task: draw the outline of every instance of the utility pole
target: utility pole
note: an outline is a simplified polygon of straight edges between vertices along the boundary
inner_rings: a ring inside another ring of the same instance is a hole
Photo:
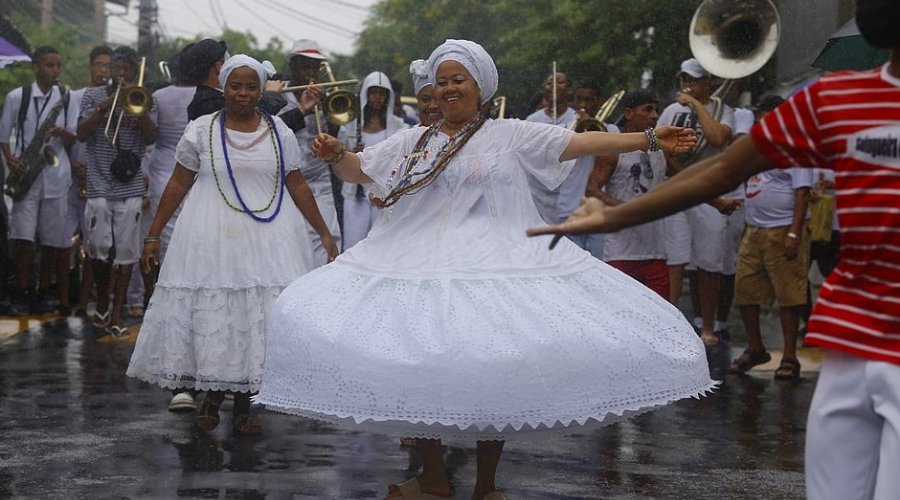
[[[138,34],[138,45],[137,49],[139,56],[146,57],[147,66],[151,67],[155,67],[156,63],[155,56],[155,50],[157,43],[153,28],[157,21],[157,13],[158,15],[156,0],[140,0],[139,5]]]
[[[94,12],[93,33],[94,45],[100,45],[105,43],[106,35],[106,15],[105,11],[106,7],[106,0],[94,0]]]
[[[41,9],[41,29],[47,29],[51,27],[53,23],[53,12],[54,4],[53,0],[42,0]]]

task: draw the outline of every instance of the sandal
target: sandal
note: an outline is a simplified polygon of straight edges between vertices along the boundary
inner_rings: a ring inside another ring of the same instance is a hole
[[[110,312],[108,311],[101,313],[99,311],[95,311],[91,319],[92,325],[96,328],[105,328],[109,325],[110,321]]]
[[[796,358],[782,358],[780,365],[775,371],[774,378],[777,380],[796,380],[800,379],[800,372],[801,366],[799,362]]]
[[[257,418],[250,414],[241,414],[235,416],[232,426],[235,434],[256,436],[263,434],[263,429]]]
[[[107,328],[106,331],[114,340],[122,340],[127,338],[130,334],[130,333],[127,327],[114,325]]]
[[[771,355],[766,351],[756,351],[748,349],[745,349],[741,355],[733,361],[729,368],[729,373],[737,374],[741,374],[745,373],[755,366],[767,363],[771,360]]]
[[[219,423],[219,408],[221,404],[221,400],[217,401],[212,400],[215,399],[208,394],[207,394],[202,403],[199,413],[196,418],[195,424],[198,429],[205,431],[210,431],[216,428]]]
[[[402,483],[389,485],[388,490],[388,495],[384,500],[389,500],[393,499],[400,500],[406,499],[429,500],[435,500],[453,498],[453,496],[441,496],[422,493],[419,483],[416,477]]]

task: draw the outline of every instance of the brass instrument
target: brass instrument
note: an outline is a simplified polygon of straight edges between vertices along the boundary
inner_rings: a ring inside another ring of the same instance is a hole
[[[349,123],[355,119],[360,113],[359,105],[357,103],[357,96],[349,91],[337,88],[326,94],[324,105],[326,120],[331,124],[339,126]],[[331,83],[335,83],[336,81],[328,62],[323,62],[322,65]]]
[[[625,90],[621,90],[608,98],[600,107],[594,117],[588,117],[580,119],[576,119],[569,128],[577,133],[592,131],[608,132],[608,128],[605,123],[608,118],[614,111],[625,94]]]
[[[717,121],[721,119],[725,98],[737,80],[752,74],[764,66],[775,52],[780,38],[780,18],[777,10],[770,0],[705,0],[694,13],[689,32],[689,42],[692,54],[709,73],[726,79],[710,98],[714,103],[713,116]],[[697,145],[685,160],[688,164],[696,160],[709,144],[706,138],[701,137]]]
[[[6,180],[4,192],[14,200],[18,201],[24,198],[33,183],[45,167],[58,167],[60,163],[58,154],[48,143],[50,139],[48,135],[50,130],[56,126],[56,122],[60,114],[68,104],[69,89],[60,87],[61,93],[60,99],[50,110],[29,144],[25,149],[20,159],[20,170],[11,170]],[[21,136],[18,140],[25,140]],[[26,106],[29,103],[21,103]]]
[[[360,112],[356,94],[338,87],[345,85],[358,84],[358,80],[352,79],[337,81],[328,62],[322,61],[322,68],[329,81],[322,83],[311,82],[305,85],[285,86],[278,92],[291,92],[302,91],[312,87],[329,88],[334,89],[326,93],[323,104],[325,119],[330,123],[337,126],[344,125],[353,121]],[[319,119],[319,107],[317,104],[316,109],[317,123],[321,132],[321,127]]]
[[[107,139],[111,143],[115,145],[122,122],[126,113],[135,116],[141,116],[150,110],[152,103],[152,97],[147,89],[143,87],[143,83],[146,61],[146,57],[141,57],[138,80],[135,86],[124,88],[121,82],[117,87],[113,100],[112,107],[105,128],[104,132]],[[117,107],[119,112],[114,131],[110,138],[110,129]]]
[[[689,42],[692,54],[706,70],[713,74],[726,79],[738,79],[750,75],[764,66],[776,49],[780,39],[780,18],[777,10],[770,0],[705,0],[695,12],[689,31]]]

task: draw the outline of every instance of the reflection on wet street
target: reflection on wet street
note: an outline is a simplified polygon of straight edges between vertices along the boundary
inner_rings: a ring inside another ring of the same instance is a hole
[[[392,437],[339,431],[313,421],[262,412],[265,434],[261,437],[233,437],[230,431],[230,402],[223,406],[222,425],[211,433],[194,431],[192,414],[174,414],[166,410],[171,393],[124,376],[133,344],[98,343],[94,329],[76,318],[47,323],[24,323],[25,332],[0,337],[0,498],[211,498],[266,499],[383,498],[387,484],[415,474],[418,464],[415,455]],[[801,382],[774,382],[770,371],[747,376],[723,376],[728,360],[739,350],[721,346],[709,354],[713,377],[724,379],[720,389],[707,398],[688,400],[582,435],[558,436],[531,444],[509,444],[499,471],[500,485],[511,499],[644,498],[679,499],[790,499],[803,497],[803,457],[805,418],[817,374],[805,373]],[[456,498],[469,498],[474,481],[474,450],[449,448],[445,460],[455,479]]]

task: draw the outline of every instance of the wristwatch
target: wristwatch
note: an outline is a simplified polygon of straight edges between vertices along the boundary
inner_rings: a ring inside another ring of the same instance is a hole
[[[792,232],[788,232],[786,235],[788,238],[793,239],[799,239],[799,237],[796,233]]]

